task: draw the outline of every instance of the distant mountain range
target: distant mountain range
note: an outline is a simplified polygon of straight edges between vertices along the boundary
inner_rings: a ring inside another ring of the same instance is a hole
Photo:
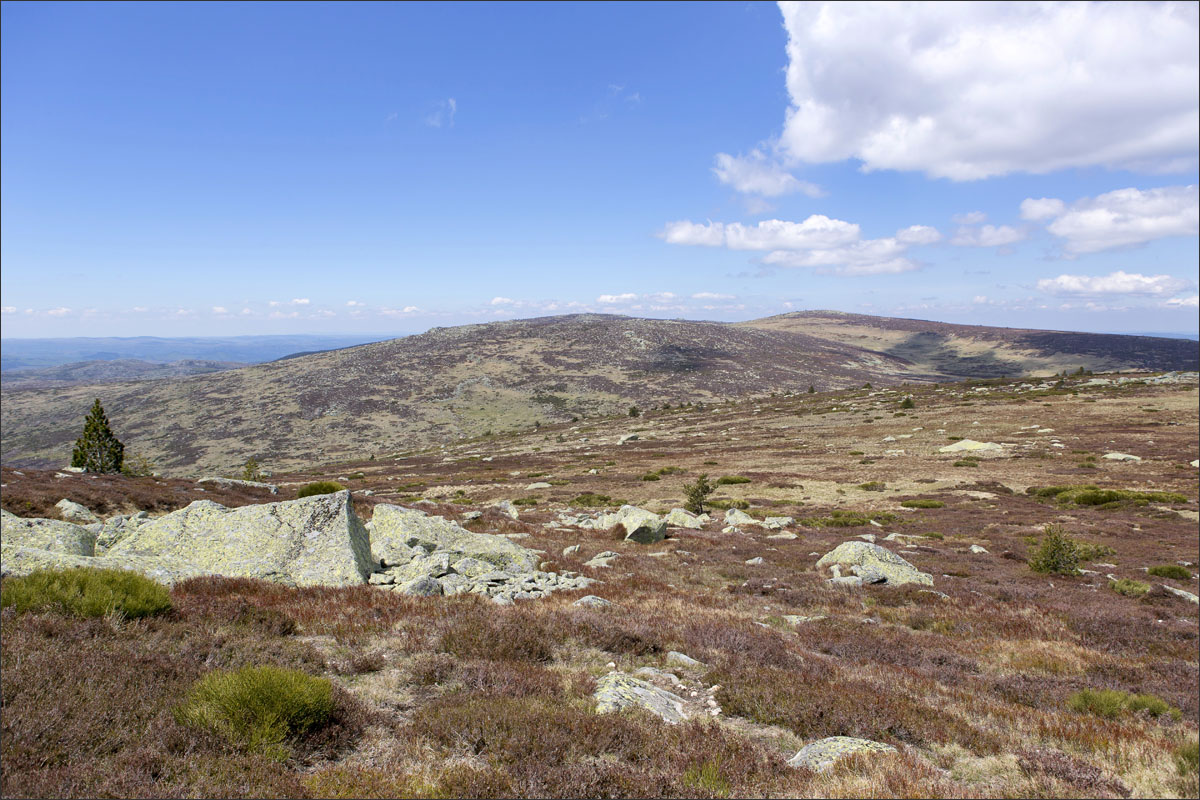
[[[42,368],[22,367],[0,372],[0,384],[5,388],[40,388],[81,384],[96,384],[120,381],[151,380],[188,376],[244,367],[247,363],[237,362],[186,359],[167,363],[154,363],[137,359],[115,359],[83,361]]]
[[[363,334],[357,335],[273,335],[259,336],[162,338],[158,337],[94,337],[27,339],[6,338],[0,341],[0,372],[23,368],[42,368],[82,362],[132,359],[161,364],[187,360],[195,360],[249,364],[266,362],[296,353],[329,350],[392,338],[391,336]]]
[[[4,386],[0,417],[0,457],[7,466],[59,466],[65,463],[92,398],[99,397],[127,451],[146,454],[170,475],[233,470],[252,455],[268,467],[285,468],[424,448],[465,437],[506,434],[551,422],[626,413],[631,406],[714,402],[749,395],[902,383],[1055,374],[1064,370],[1196,370],[1200,364],[1200,346],[1193,342],[1162,338],[981,327],[827,312],[797,312],[739,324],[634,318],[608,315],[573,315],[433,329],[427,333],[191,377],[33,389]]]

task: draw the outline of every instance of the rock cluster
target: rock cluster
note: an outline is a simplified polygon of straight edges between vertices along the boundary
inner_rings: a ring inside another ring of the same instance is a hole
[[[881,546],[863,541],[846,541],[820,558],[816,564],[817,568],[829,567],[833,575],[832,583],[839,585],[887,584],[896,585],[911,583],[932,586],[933,580],[931,575],[919,571],[909,562]],[[849,576],[841,575],[840,567],[848,567],[853,574]]]
[[[642,707],[670,723],[678,723],[687,719],[684,699],[674,694],[619,671],[614,671],[597,680],[597,688],[594,694],[597,713],[608,713],[635,706]]]
[[[601,514],[593,517],[585,515],[574,516],[566,514],[559,515],[559,523],[587,529],[598,530],[606,530],[621,526],[626,532],[625,540],[645,544],[655,543],[664,539],[668,520],[644,509],[630,505],[623,505],[617,512]]]

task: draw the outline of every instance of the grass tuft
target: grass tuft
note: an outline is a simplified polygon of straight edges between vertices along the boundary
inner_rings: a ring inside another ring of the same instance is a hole
[[[172,605],[169,593],[164,586],[139,574],[127,571],[83,567],[74,569],[37,571],[27,576],[6,579],[0,591],[0,608],[14,608],[17,613],[52,611],[82,618],[92,618],[115,614],[131,619],[153,616],[170,610]]]
[[[303,485],[297,492],[297,499],[313,496],[327,494],[332,494],[343,490],[346,488],[339,483],[332,481],[319,481]]]

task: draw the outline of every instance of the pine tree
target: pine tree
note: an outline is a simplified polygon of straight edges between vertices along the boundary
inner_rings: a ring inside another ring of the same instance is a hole
[[[97,398],[85,420],[84,432],[74,445],[71,465],[93,473],[120,473],[122,468],[124,459],[124,446],[113,434],[99,399]]]
[[[694,484],[685,484],[686,502],[684,508],[691,513],[699,515],[705,513],[705,502],[709,494],[713,492],[714,488],[707,480],[707,474],[701,474]]]

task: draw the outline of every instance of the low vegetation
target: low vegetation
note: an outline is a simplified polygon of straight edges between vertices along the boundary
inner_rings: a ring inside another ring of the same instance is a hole
[[[1112,509],[1131,504],[1138,506],[1145,506],[1151,503],[1186,503],[1187,499],[1184,495],[1172,492],[1144,491],[1121,489],[1103,489],[1095,485],[1075,485],[1028,487],[1027,494],[1040,499],[1051,500],[1063,505],[1093,506],[1103,509]]]
[[[902,501],[900,505],[905,508],[922,509],[935,509],[945,507],[945,502],[933,499],[911,499]]]
[[[297,490],[297,498],[302,498],[319,495],[336,493],[345,489],[345,487],[338,483],[333,481],[318,481],[304,485]]]
[[[1191,580],[1192,574],[1188,568],[1175,564],[1168,564],[1166,565],[1158,565],[1150,567],[1147,571],[1149,575],[1157,577],[1179,580]]]
[[[1072,695],[1069,700],[1069,707],[1075,711],[1112,719],[1122,715],[1143,712],[1152,717],[1168,717],[1174,720],[1182,719],[1182,712],[1160,698],[1151,694],[1135,694],[1120,690],[1104,689],[1095,690],[1084,689]]]
[[[170,593],[160,584],[131,571],[89,568],[36,571],[27,576],[6,578],[0,588],[0,607],[13,609],[16,613],[39,612],[55,612],[85,619],[115,615],[125,619],[137,619],[163,613],[171,609]]]

